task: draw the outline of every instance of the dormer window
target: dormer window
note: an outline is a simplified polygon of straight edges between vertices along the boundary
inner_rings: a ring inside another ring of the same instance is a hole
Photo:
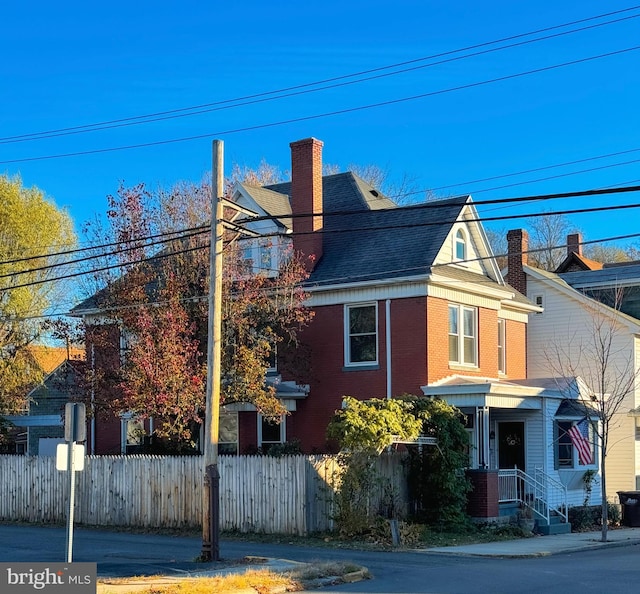
[[[467,259],[467,240],[465,232],[461,228],[456,233],[455,238],[454,249],[455,259],[458,261],[463,261]]]

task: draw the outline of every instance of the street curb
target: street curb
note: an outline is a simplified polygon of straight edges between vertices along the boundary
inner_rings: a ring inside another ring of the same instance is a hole
[[[450,551],[426,549],[414,549],[415,552],[420,552],[428,554],[480,558],[491,558],[504,559],[511,558],[516,559],[546,557],[555,555],[596,550],[603,548],[617,548],[640,545],[640,539],[636,538],[622,541],[603,542],[596,542],[590,545],[585,545],[574,547],[570,547],[554,550],[544,550],[527,553],[497,553],[458,551]]]
[[[346,583],[352,583],[364,580],[364,579],[368,579],[369,575],[368,569],[362,567],[361,569],[356,571],[345,574],[342,577],[342,581]]]

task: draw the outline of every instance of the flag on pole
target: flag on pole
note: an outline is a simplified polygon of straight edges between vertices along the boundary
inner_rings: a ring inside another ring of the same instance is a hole
[[[591,444],[589,440],[589,422],[584,418],[583,420],[571,426],[571,427],[568,431],[571,441],[578,453],[580,464],[585,465],[593,464],[593,457]]]

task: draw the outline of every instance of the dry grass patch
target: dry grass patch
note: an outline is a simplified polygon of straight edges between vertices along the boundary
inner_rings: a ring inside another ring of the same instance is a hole
[[[173,577],[162,576],[138,578],[121,578],[105,580],[99,580],[98,594],[124,594],[130,592],[141,594],[210,594],[214,592],[221,594],[237,592],[255,592],[259,594],[270,594],[276,592],[293,592],[303,590],[308,586],[323,579],[331,579],[339,582],[343,576],[348,576],[354,572],[363,571],[362,577],[369,578],[368,573],[363,568],[352,563],[338,562],[301,563],[298,567],[277,572],[267,569],[249,569],[244,572],[211,577],[187,578],[180,579]]]

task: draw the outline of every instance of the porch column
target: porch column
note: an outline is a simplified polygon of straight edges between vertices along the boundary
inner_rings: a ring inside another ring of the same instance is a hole
[[[478,455],[478,469],[488,469],[490,457],[489,448],[489,407],[486,406],[482,407],[476,407],[476,432]]]

